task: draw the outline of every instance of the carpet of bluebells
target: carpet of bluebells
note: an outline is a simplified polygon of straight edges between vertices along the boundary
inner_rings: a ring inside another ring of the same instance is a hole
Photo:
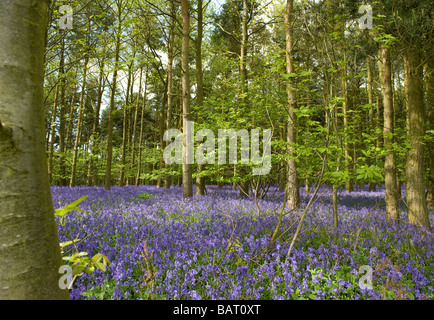
[[[76,279],[70,292],[73,299],[349,299],[434,299],[434,233],[416,228],[406,223],[405,207],[401,212],[402,222],[394,223],[385,221],[384,188],[377,192],[359,191],[349,193],[339,191],[339,228],[334,230],[332,219],[331,190],[324,188],[320,189],[317,199],[309,210],[300,235],[288,259],[287,252],[301,214],[310,196],[301,190],[302,201],[301,211],[286,212],[276,243],[269,245],[283,201],[283,192],[271,188],[264,199],[258,199],[259,214],[253,199],[243,198],[229,186],[218,189],[214,186],[207,186],[207,195],[183,201],[181,187],[162,188],[158,189],[154,186],[113,187],[109,192],[100,187],[51,187],[54,208],[60,208],[84,196],[89,196],[79,206],[85,213],[74,211],[68,214],[65,225],[57,224],[61,243],[78,237],[77,250],[92,254],[103,253],[111,262],[105,272],[97,270],[90,274],[85,273]],[[372,273],[372,289],[361,286],[369,272],[360,270],[360,266],[370,266]],[[434,225],[433,212],[430,212],[431,225]]]

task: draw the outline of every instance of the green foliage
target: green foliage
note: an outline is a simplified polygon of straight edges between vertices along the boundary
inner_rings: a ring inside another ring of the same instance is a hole
[[[98,253],[89,258],[87,252],[79,252],[79,251],[76,245],[82,239],[76,239],[61,243],[60,244],[61,251],[63,258],[62,256],[62,260],[66,261],[71,266],[73,275],[74,276],[73,280],[69,285],[70,288],[77,277],[83,275],[83,271],[84,273],[91,274],[97,269],[101,270],[101,271],[106,273],[107,265],[111,263],[109,259],[105,255]],[[75,201],[70,204],[68,204],[63,208],[56,209],[55,215],[61,218],[60,222],[62,226],[65,224],[64,220],[65,214],[75,210],[84,213],[84,211],[76,206],[88,197],[84,196]],[[72,255],[68,255],[62,250],[66,247],[72,245],[73,243],[75,251]]]
[[[146,192],[141,193],[138,197],[141,199],[145,199],[145,200],[154,198],[156,197]]]
[[[355,170],[357,175],[356,180],[362,182],[376,183],[380,183],[384,180],[383,169],[373,165],[369,166],[361,166]]]
[[[88,197],[86,196],[84,196],[70,204],[65,205],[65,207],[63,208],[59,208],[55,210],[55,216],[59,216],[60,218],[60,224],[63,226],[65,223],[63,219],[64,219],[65,214],[66,214],[75,210],[83,213],[84,211],[76,206]]]
[[[116,287],[116,280],[111,280],[104,282],[104,283],[102,287],[93,287],[89,288],[86,292],[81,293],[81,295],[89,300],[90,300],[94,297],[98,300],[111,300],[112,297],[114,293],[114,291]]]

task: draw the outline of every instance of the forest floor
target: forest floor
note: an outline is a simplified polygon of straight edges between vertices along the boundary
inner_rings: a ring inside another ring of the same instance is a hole
[[[65,216],[63,225],[58,223],[60,243],[79,238],[75,248],[71,245],[64,248],[64,255],[72,254],[75,250],[92,255],[103,253],[111,261],[105,272],[98,270],[77,277],[70,290],[72,299],[263,299],[369,299],[434,299],[434,233],[408,225],[404,204],[400,223],[387,222],[385,218],[384,189],[375,192],[361,191],[350,192],[340,191],[338,200],[339,228],[334,229],[332,219],[331,190],[326,188],[319,189],[318,198],[309,210],[300,235],[289,258],[286,253],[303,209],[310,197],[301,189],[302,205],[300,211],[288,212],[285,216],[276,242],[270,246],[270,240],[276,226],[278,214],[283,203],[284,193],[270,187],[266,198],[258,200],[259,216],[253,199],[243,198],[229,186],[218,189],[214,186],[207,186],[207,194],[183,201],[181,188],[158,189],[154,186],[138,186],[114,187],[108,192],[102,187],[60,187],[52,186],[53,208],[60,208],[86,195],[88,197],[77,206],[85,212],[74,211]],[[430,212],[431,225],[434,225],[434,213]]]

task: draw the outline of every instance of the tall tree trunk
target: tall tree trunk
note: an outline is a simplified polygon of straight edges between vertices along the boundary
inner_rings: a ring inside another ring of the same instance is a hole
[[[382,64],[381,80],[383,96],[384,124],[384,146],[386,153],[384,166],[385,180],[385,191],[386,213],[386,219],[393,219],[399,222],[398,201],[396,186],[396,155],[393,147],[394,139],[394,125],[393,120],[394,118],[391,73],[392,73],[391,68],[390,51],[387,47],[383,47],[380,51],[380,60]]]
[[[140,130],[138,148],[138,160],[136,178],[135,184],[138,186],[140,182],[141,165],[142,157],[142,149],[143,139],[144,115],[146,103],[147,95],[147,88],[148,72],[148,68],[146,69],[145,80],[145,87],[142,105],[141,112]]]
[[[125,180],[125,169],[126,159],[127,145],[127,141],[128,121],[129,109],[130,89],[132,86],[133,68],[135,56],[134,52],[134,56],[128,69],[128,78],[126,94],[126,98],[123,111],[123,127],[122,150],[121,162],[119,182],[118,184],[120,187],[124,186]]]
[[[373,75],[371,63],[371,58],[367,56],[366,60],[368,79],[368,102],[370,106],[369,111],[369,134],[371,134],[375,131],[374,118],[374,109],[373,88]],[[374,183],[370,183],[369,186],[369,191],[376,191],[376,184]]]
[[[122,28],[122,0],[118,4],[118,26],[116,40],[115,63],[114,62],[115,68],[113,76],[110,101],[109,114],[108,126],[107,145],[107,161],[105,179],[105,190],[110,190],[111,184],[111,169],[112,163],[113,141],[112,143],[113,135],[113,116],[115,109],[115,98],[117,82],[117,74],[120,56],[120,51]]]
[[[0,254],[1,258],[0,269],[0,299],[20,300],[25,299],[69,299],[69,291],[59,289],[59,268],[62,264],[61,256],[50,189],[45,149],[45,129],[43,96],[45,39],[48,7],[48,0],[32,1],[0,1],[0,153]]]
[[[249,9],[247,0],[243,0],[243,9],[241,25],[241,35],[240,58],[240,63],[239,61],[240,69],[240,92],[241,100],[240,98],[241,105],[243,109],[241,115],[248,107],[248,102],[246,96],[248,89],[247,59],[248,35],[248,13]],[[249,194],[249,188],[250,182],[244,180],[240,182],[240,187],[239,194],[243,197],[247,197]],[[246,175],[245,168],[241,165],[238,170],[238,174],[242,179]],[[234,173],[237,173],[236,164],[234,167]]]
[[[407,152],[406,170],[406,174],[408,217],[409,223],[419,226],[430,228],[426,201],[425,197],[424,170],[424,150],[423,137],[425,134],[425,119],[422,76],[421,55],[419,48],[413,47],[409,47],[405,53],[405,59],[406,95],[408,110],[408,131],[410,146],[411,150]]]
[[[139,87],[139,91],[137,95],[135,110],[133,127],[131,139],[131,160],[130,167],[131,171],[134,170],[135,160],[135,150],[137,138],[136,135],[136,130],[138,118],[138,114],[140,107],[140,99],[142,87],[143,69],[141,66],[140,70]],[[135,182],[133,177],[132,177],[128,179],[130,181],[129,184],[134,184]]]
[[[349,130],[348,126],[349,110],[349,98],[347,78],[347,63],[342,67],[342,94],[344,99],[343,102],[343,125],[344,137],[343,141],[344,161],[344,169],[350,171],[350,149],[348,140]],[[353,192],[353,184],[351,180],[346,182],[345,188],[347,192]],[[347,60],[345,52],[344,54],[344,61]]]
[[[104,45],[102,60],[99,66],[99,72],[100,70],[98,85],[97,103],[94,109],[95,113],[92,133],[91,140],[91,154],[89,162],[88,175],[89,182],[88,185],[91,185],[90,181],[92,178],[92,185],[97,186],[98,184],[98,174],[97,161],[99,153],[100,148],[100,144],[99,137],[100,139],[99,124],[99,120],[102,101],[102,97],[104,92],[105,83],[104,76],[105,60],[106,46],[106,42]]]
[[[162,188],[163,186],[163,177],[162,172],[165,167],[165,165],[163,155],[163,150],[165,149],[166,143],[163,138],[165,129],[165,108],[167,101],[167,90],[165,90],[163,94],[163,97],[162,102],[160,107],[159,118],[159,128],[160,132],[159,134],[161,151],[159,165],[159,174],[157,182],[157,188]],[[167,85],[167,80],[166,82],[166,87]]]
[[[288,202],[287,204],[289,209],[294,209],[299,207],[300,203],[300,199],[298,183],[297,166],[294,158],[295,154],[296,132],[295,125],[296,127],[296,117],[294,111],[296,107],[296,98],[295,85],[292,79],[289,79],[287,87],[288,101],[289,108],[288,109],[289,113],[287,129],[288,154],[291,158],[286,161],[288,166],[287,173]],[[286,71],[288,75],[294,73],[293,58],[293,47],[294,45],[292,20],[293,16],[293,0],[287,0],[285,15],[286,54],[286,64],[287,62]]]
[[[70,187],[75,186],[76,181],[76,172],[78,153],[81,131],[81,124],[83,119],[84,99],[86,88],[87,75],[89,59],[89,55],[87,52],[86,54],[83,73],[83,80],[80,97],[79,112],[78,120],[77,125],[77,132],[74,145],[73,157],[73,161],[71,170],[70,183]],[[90,20],[88,23],[88,34],[86,44],[86,50],[89,50],[90,34]]]
[[[196,51],[196,72],[197,86],[196,90],[197,94],[197,104],[200,109],[203,105],[203,81],[202,58],[202,49],[203,27],[203,5],[202,0],[198,0],[198,9],[197,28]],[[198,176],[196,179],[196,195],[204,195],[205,191],[205,177]],[[200,174],[205,168],[205,164],[197,164],[197,173]]]
[[[76,85],[72,90],[71,97],[69,105],[69,115],[67,121],[66,131],[65,140],[65,154],[68,148],[72,143],[71,139],[74,125],[74,108],[73,108],[75,100],[76,92]]]
[[[188,0],[181,0],[182,20],[183,21],[182,38],[181,66],[182,70],[182,90],[183,112],[183,135],[184,139],[183,144],[183,161],[182,168],[183,198],[188,198],[193,196],[192,183],[193,182],[192,175],[192,164],[186,163],[189,159],[188,146],[192,142],[188,141],[187,132],[187,122],[191,120],[190,111],[190,92],[189,69],[189,46],[190,24],[190,16],[188,10],[189,5]]]
[[[428,118],[430,126],[430,130],[434,130],[434,59],[429,59],[426,65],[426,84],[427,100]],[[427,200],[427,205],[430,210],[434,210],[434,144],[432,141],[429,145],[429,170]]]
[[[66,120],[65,116],[66,112],[65,93],[66,89],[65,72],[65,37],[62,32],[61,39],[61,49],[60,56],[59,73],[59,77],[61,77],[61,80],[59,84],[61,88],[60,91],[60,108],[59,131],[59,163],[60,175],[59,186],[66,186],[66,180],[65,155],[66,149],[65,144],[66,124]]]
[[[168,56],[167,84],[167,104],[166,127],[168,130],[171,129],[172,112],[173,96],[172,87],[173,83],[172,78],[173,80],[173,71],[174,49],[175,32],[176,14],[175,5],[174,1],[171,1],[171,15],[169,35]],[[165,188],[169,190],[171,183],[171,176],[166,173],[165,178]],[[171,165],[166,164],[165,167],[168,172]]]

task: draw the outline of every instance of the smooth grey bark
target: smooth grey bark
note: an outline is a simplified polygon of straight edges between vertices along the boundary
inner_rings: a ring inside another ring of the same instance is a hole
[[[62,262],[51,196],[45,147],[44,101],[43,96],[45,39],[48,8],[48,0],[1,0],[0,5],[0,188],[0,299],[69,299],[69,291],[59,289],[59,268]]]

